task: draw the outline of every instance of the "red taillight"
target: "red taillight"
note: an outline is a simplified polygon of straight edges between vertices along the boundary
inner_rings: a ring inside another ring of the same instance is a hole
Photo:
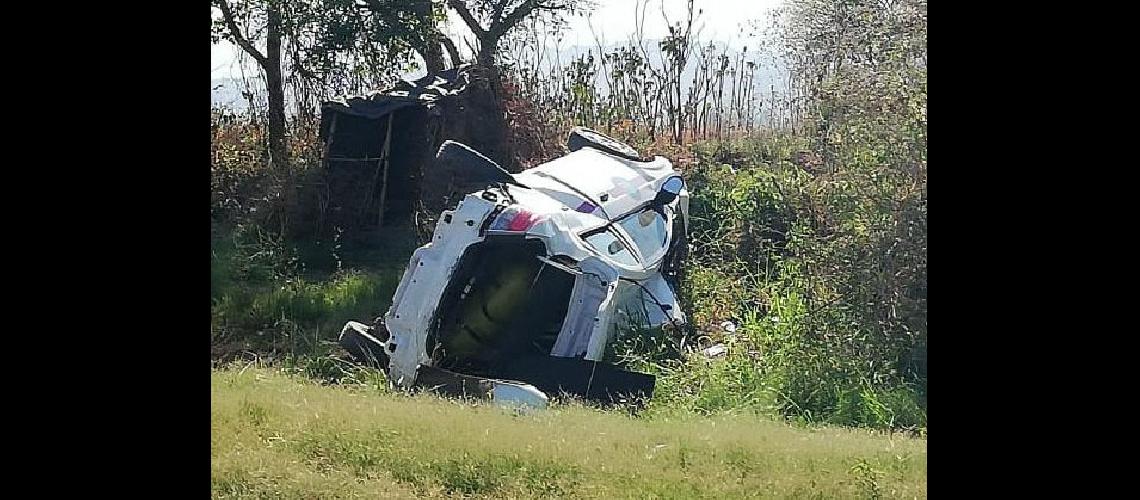
[[[491,229],[515,232],[524,232],[543,220],[545,216],[531,212],[527,210],[512,206],[499,215],[492,224]]]
[[[533,213],[523,210],[519,210],[509,222],[507,226],[507,230],[512,231],[526,231],[540,220],[539,216]]]

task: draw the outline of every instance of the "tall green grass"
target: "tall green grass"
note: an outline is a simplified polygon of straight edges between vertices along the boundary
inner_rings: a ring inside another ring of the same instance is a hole
[[[212,339],[216,345],[228,345],[231,350],[235,348],[279,350],[291,354],[323,354],[322,344],[332,340],[346,321],[355,320],[368,322],[386,311],[403,271],[394,258],[381,258],[370,265],[341,266],[340,256],[329,257],[336,262],[333,270],[305,269],[305,262],[297,256],[302,252],[275,236],[264,234],[261,230],[238,228],[214,240],[211,271],[212,317]],[[251,231],[258,235],[252,238],[244,233]],[[365,257],[377,257],[366,252]]]
[[[340,498],[453,498],[461,496],[480,498],[838,498],[914,498],[926,496],[926,440],[874,432],[825,427],[797,428],[757,416],[632,416],[569,405],[531,413],[522,413],[425,395],[410,397],[393,393],[366,382],[323,387],[309,380],[262,367],[235,367],[211,373],[211,485],[214,498]]]

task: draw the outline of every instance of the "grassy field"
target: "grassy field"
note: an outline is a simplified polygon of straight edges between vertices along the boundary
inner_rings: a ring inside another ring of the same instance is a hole
[[[432,498],[439,497],[530,498],[572,497],[577,498],[917,498],[926,496],[926,440],[853,429],[797,427],[752,416],[699,417],[694,415],[639,417],[576,406],[562,406],[527,414],[422,395],[413,397],[387,392],[378,382],[329,387],[273,368],[220,369],[211,372],[211,479],[214,498]]]

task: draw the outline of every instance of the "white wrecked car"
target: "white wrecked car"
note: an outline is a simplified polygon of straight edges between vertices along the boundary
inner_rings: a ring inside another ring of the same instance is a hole
[[[354,357],[380,365],[395,385],[431,387],[449,393],[485,396],[542,406],[548,397],[564,393],[599,402],[644,400],[652,395],[654,376],[621,370],[600,360],[619,326],[632,321],[648,327],[676,327],[687,321],[675,295],[675,278],[685,251],[685,230],[688,220],[688,195],[682,178],[666,158],[641,159],[633,148],[588,129],[577,128],[570,134],[569,154],[513,176],[463,144],[445,141],[426,176],[435,176],[437,188],[424,199],[454,208],[442,211],[430,243],[414,251],[388,312],[372,326],[350,322],[341,333],[340,342]]]

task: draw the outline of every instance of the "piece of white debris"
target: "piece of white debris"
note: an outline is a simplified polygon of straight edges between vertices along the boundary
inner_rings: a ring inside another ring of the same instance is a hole
[[[737,327],[732,321],[726,321],[721,324],[722,329],[726,332],[731,333],[735,333]]]
[[[725,345],[719,343],[701,351],[705,356],[711,358],[716,357],[723,356],[727,353],[727,349]]]
[[[533,386],[528,384],[499,381],[495,381],[492,393],[492,400],[497,406],[520,410],[545,408],[548,404],[548,396]]]

